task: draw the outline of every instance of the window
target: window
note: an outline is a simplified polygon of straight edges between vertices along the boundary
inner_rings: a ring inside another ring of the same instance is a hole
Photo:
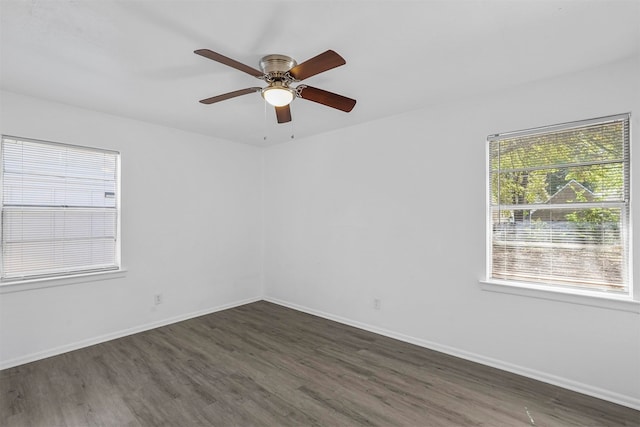
[[[528,130],[488,136],[488,279],[503,284],[522,284],[551,286],[557,290],[576,290],[630,296],[630,250],[629,223],[630,143],[629,114],[625,114]]]
[[[3,282],[48,277],[52,277],[119,269],[119,152],[4,136],[2,136],[1,159],[2,258],[0,275]]]

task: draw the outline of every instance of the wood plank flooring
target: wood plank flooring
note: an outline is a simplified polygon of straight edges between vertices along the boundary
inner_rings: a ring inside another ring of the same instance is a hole
[[[543,383],[367,332],[265,302],[257,302],[60,355],[0,372],[0,426],[401,426],[640,426],[640,412]]]

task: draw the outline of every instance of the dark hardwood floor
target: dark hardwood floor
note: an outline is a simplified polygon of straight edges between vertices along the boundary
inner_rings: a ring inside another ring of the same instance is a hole
[[[5,426],[254,426],[352,426],[476,426],[640,426],[640,412],[543,383],[367,332],[265,302],[258,302],[130,336],[21,366],[0,371],[0,425]]]

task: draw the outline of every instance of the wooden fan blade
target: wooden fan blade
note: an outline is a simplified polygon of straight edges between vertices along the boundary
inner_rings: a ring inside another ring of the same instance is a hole
[[[223,64],[236,69],[244,72],[258,78],[262,77],[264,74],[263,72],[254,68],[241,63],[225,56],[215,52],[208,49],[201,49],[193,51],[194,53]]]
[[[356,100],[337,94],[320,89],[304,85],[299,92],[301,98],[305,99],[347,112],[350,112],[354,107],[356,103]]]
[[[316,56],[296,66],[289,70],[289,74],[297,80],[302,80],[312,76],[345,64],[347,63],[341,56],[332,50],[327,50],[327,51]]]
[[[224,94],[201,100],[198,102],[205,104],[210,104],[218,102],[232,98],[248,94],[261,91],[261,87],[253,87],[249,88],[243,89]]]
[[[284,105],[286,106],[279,107],[275,107],[276,114],[278,123],[284,123],[289,122],[292,120],[290,108],[290,105]]]

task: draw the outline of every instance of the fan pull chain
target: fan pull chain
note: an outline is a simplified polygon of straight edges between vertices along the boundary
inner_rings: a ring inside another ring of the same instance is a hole
[[[263,141],[266,141],[267,139],[267,104],[266,100],[263,101],[264,107],[264,111],[263,130]]]

